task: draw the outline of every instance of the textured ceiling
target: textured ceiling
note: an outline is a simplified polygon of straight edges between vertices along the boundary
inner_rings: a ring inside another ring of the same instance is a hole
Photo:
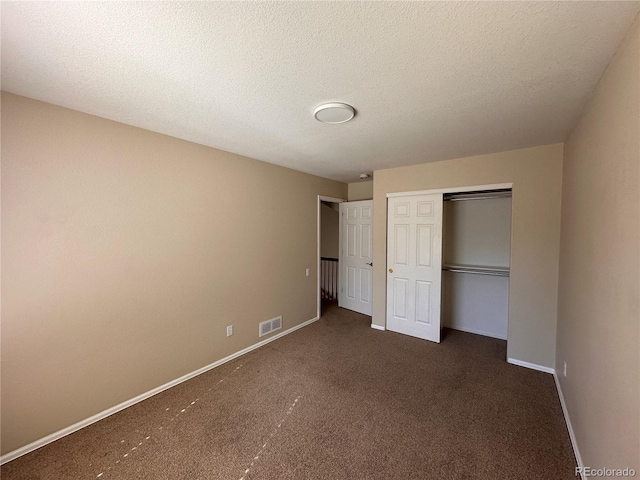
[[[2,2],[2,86],[4,90],[273,163],[347,182],[356,181],[360,172],[563,141],[639,9],[638,2],[317,2],[311,3],[183,2]],[[356,119],[344,125],[325,125],[314,120],[312,113],[317,104],[330,101],[346,102],[358,109]]]

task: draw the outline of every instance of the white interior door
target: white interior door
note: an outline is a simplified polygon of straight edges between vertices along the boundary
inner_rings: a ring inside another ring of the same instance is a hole
[[[435,194],[388,198],[387,272],[387,329],[393,331],[440,343],[441,321],[442,248],[443,194]]]
[[[342,232],[341,258],[341,288],[339,299],[339,306],[370,316],[372,311],[372,207],[374,203],[370,200],[353,202],[344,202],[340,204],[340,209]]]

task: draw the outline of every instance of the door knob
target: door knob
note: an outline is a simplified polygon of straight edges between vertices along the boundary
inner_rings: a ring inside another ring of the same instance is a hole
[[[365,263],[368,265],[372,267],[373,265],[372,261],[371,263]]]
[[[393,273],[393,269],[389,269],[389,273]]]

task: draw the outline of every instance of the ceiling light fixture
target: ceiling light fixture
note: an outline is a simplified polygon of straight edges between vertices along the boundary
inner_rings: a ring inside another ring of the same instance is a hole
[[[370,178],[370,175],[366,173],[361,173],[359,176],[360,179],[363,180]]]
[[[328,103],[318,106],[314,111],[314,116],[318,121],[329,124],[338,124],[347,122],[355,116],[355,110],[352,106],[342,103]]]

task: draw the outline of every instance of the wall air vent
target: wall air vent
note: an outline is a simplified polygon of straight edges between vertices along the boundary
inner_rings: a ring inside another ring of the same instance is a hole
[[[282,326],[282,317],[280,316],[281,317],[277,317],[272,320],[271,321],[272,327],[272,331],[274,331],[280,329]]]
[[[259,336],[261,337],[282,328],[282,315],[277,317],[260,323],[259,326]]]

